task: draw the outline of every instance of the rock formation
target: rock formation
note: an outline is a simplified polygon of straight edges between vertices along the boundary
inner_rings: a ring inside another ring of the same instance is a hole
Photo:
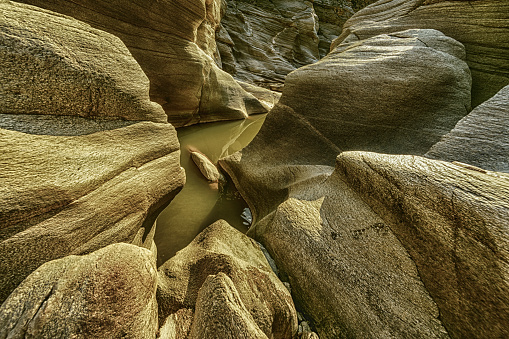
[[[132,242],[140,237],[146,229],[148,235],[158,210],[167,204],[180,190],[185,180],[183,169],[179,165],[179,145],[175,130],[170,124],[147,121],[116,121],[110,119],[166,120],[163,110],[148,99],[148,80],[118,39],[75,20],[30,6],[11,2],[1,2],[2,28],[9,34],[2,34],[3,45],[0,51],[3,60],[8,60],[8,67],[3,70],[2,99],[6,101],[0,107],[0,148],[0,171],[2,178],[0,189],[0,254],[0,301],[4,300],[29,274],[46,262],[72,254],[88,253],[117,242]],[[61,87],[68,89],[73,96],[69,96]]]
[[[150,80],[150,94],[152,100],[162,105],[168,116],[168,121],[177,127],[202,122],[245,118],[248,114],[265,113],[266,109],[253,96],[242,89],[231,76],[217,67],[211,55],[215,47],[213,32],[219,22],[221,1],[188,0],[182,1],[148,1],[144,0],[130,1],[123,0],[113,1],[94,1],[84,0],[74,1],[50,0],[21,0],[19,1],[71,16],[117,36],[123,41]]]
[[[331,42],[341,34],[343,24],[357,10],[374,1],[324,0],[305,1],[299,0],[259,0],[255,1],[241,0],[228,0],[226,9],[216,36],[217,44],[221,59],[221,65],[223,69],[233,75],[236,79],[268,88],[277,89],[281,88],[286,75],[297,68],[315,62],[329,52]]]
[[[304,67],[288,75],[280,103],[288,106],[308,121],[322,134],[343,150],[367,150],[392,153],[423,154],[469,112],[470,94],[470,72],[464,61],[464,51],[461,44],[435,30],[410,30],[386,35],[382,35],[356,42],[347,40],[319,62]]]
[[[24,338],[28,337],[41,338],[118,338],[122,337],[135,338],[154,338],[157,330],[157,304],[156,300],[157,272],[155,265],[155,257],[149,250],[128,244],[114,244],[84,256],[71,256],[45,263],[23,281],[2,305],[0,309],[0,338]]]
[[[191,157],[193,161],[196,165],[202,174],[208,181],[213,182],[219,182],[220,174],[216,166],[203,154],[199,152],[195,151],[191,153]]]
[[[354,36],[361,40],[382,34],[386,34],[413,28],[436,29],[462,43],[465,47],[467,56],[466,60],[472,72],[472,105],[476,106],[493,96],[503,87],[509,84],[509,59],[507,51],[509,47],[509,36],[507,32],[509,23],[506,19],[509,14],[509,3],[503,0],[459,1],[397,0],[382,0],[358,12],[345,23],[344,30],[340,37],[332,45],[331,50],[349,36]]]
[[[507,156],[509,153],[509,127],[507,120],[509,113],[509,86],[506,86],[493,97],[477,107],[465,117],[457,123],[454,129],[443,137],[441,141],[434,145],[426,154],[427,157],[450,161],[457,161],[477,166],[490,171],[509,172],[509,164]]]
[[[438,150],[436,157],[457,160],[455,154],[467,153],[474,134],[473,122],[482,127],[479,132],[486,140],[483,149],[472,145],[481,155],[478,160],[492,166],[505,163],[505,156],[488,148],[496,144],[503,151],[504,91],[472,112],[472,116],[458,123],[470,110],[470,72],[466,63],[463,45],[429,26],[411,25],[385,31],[376,31],[397,22],[408,4],[408,16],[420,12],[413,2],[382,1],[359,12],[350,21],[353,28],[346,30],[328,55],[317,63],[300,68],[287,76],[281,100],[268,115],[259,134],[245,149],[220,161],[250,206],[254,222],[247,234],[264,244],[291,285],[296,305],[308,315],[321,338],[364,337],[504,337],[508,335],[505,323],[509,321],[508,302],[507,259],[509,207],[509,178],[504,174],[457,163],[453,164],[411,155],[390,155],[362,152],[340,152],[349,150],[433,156],[432,146]],[[396,18],[381,24],[370,23],[368,13],[377,13],[384,8]],[[465,8],[461,1],[422,6],[422,11],[437,6]],[[475,2],[494,15],[492,0]],[[452,138],[467,127],[471,130],[466,139]],[[483,43],[478,35],[465,40],[467,44]],[[456,146],[450,151],[455,158],[447,158],[446,143]],[[363,12],[366,22],[354,25]],[[467,47],[467,59],[472,67],[472,57]],[[500,67],[492,74],[502,74],[505,67]],[[479,30],[495,30],[496,24]],[[334,168],[332,160],[341,153]],[[390,10],[394,3],[404,6]],[[480,17],[473,22],[482,26]]]
[[[286,74],[303,65],[315,62],[319,59],[318,46],[318,19],[314,11],[312,2],[296,0],[284,1],[255,1],[232,0],[227,2],[228,6],[221,24],[222,28],[218,33],[217,38],[223,69],[235,76],[239,80],[268,87],[272,84],[283,84]]]
[[[159,277],[158,296],[160,324],[162,325],[160,338],[184,338],[189,332],[189,338],[203,338],[207,337],[228,338],[291,338],[297,333],[297,318],[290,294],[272,271],[260,248],[254,241],[233,228],[224,221],[220,220],[208,227],[195,238],[192,243],[178,253],[159,268]]]
[[[32,7],[15,5],[15,3],[1,2],[2,26],[0,60],[3,69],[0,101],[1,113],[22,114],[70,115],[92,118],[138,120],[147,120],[155,122],[166,122],[167,118],[161,107],[149,100],[149,81],[120,39],[76,20]]]

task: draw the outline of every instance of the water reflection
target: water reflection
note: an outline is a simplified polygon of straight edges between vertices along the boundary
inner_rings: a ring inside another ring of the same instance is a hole
[[[224,219],[244,233],[247,229],[246,221],[250,219],[250,213],[245,210],[247,206],[235,189],[228,184],[224,187],[223,194],[218,193],[217,185],[210,185],[200,172],[191,159],[189,149],[197,150],[204,154],[215,163],[222,157],[229,155],[243,148],[252,140],[259,130],[265,119],[265,115],[257,115],[244,120],[197,125],[179,129],[177,134],[181,144],[181,164],[186,170],[186,184],[182,190],[165,210],[158,217],[155,239],[158,250],[158,266],[173,256],[176,252],[189,244],[199,232],[218,219]]]

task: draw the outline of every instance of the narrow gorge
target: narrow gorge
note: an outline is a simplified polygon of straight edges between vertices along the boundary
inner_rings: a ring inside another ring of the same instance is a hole
[[[33,338],[247,339],[426,338],[509,338],[509,0],[0,0],[0,339]]]

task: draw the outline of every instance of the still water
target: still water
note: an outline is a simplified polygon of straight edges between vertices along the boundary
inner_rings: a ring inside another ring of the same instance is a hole
[[[257,134],[265,119],[265,115],[256,115],[244,120],[203,124],[177,129],[178,136],[181,146],[181,166],[185,168],[187,182],[182,190],[162,213],[158,216],[155,240],[158,250],[158,266],[173,256],[179,250],[186,246],[206,227],[218,219],[223,219],[242,232],[246,232],[247,228],[241,215],[247,205],[234,190],[231,184],[227,185],[226,193],[220,194],[217,185],[211,185],[202,175],[191,159],[190,150],[196,150],[204,154],[213,162],[217,164],[218,159],[231,154],[245,147]]]

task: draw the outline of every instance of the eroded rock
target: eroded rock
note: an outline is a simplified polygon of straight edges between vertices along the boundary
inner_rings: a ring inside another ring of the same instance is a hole
[[[23,5],[4,0],[0,4],[0,14],[2,31],[0,35],[0,62],[2,66],[2,80],[0,90],[0,113],[20,114],[71,115],[93,118],[135,120],[148,120],[156,122],[166,122],[167,118],[161,106],[149,101],[149,80],[119,38],[94,28],[77,20],[31,6]]]
[[[477,166],[490,171],[509,172],[509,164],[507,156],[509,153],[509,125],[507,122],[509,115],[509,86],[506,86],[492,98],[480,105],[458,122],[454,129],[447,134],[425,154],[430,158],[451,161],[456,161]]]
[[[208,181],[213,182],[218,182],[220,175],[218,170],[216,166],[203,154],[195,151],[196,152],[191,152],[191,157],[193,161],[196,165],[202,174]]]
[[[287,76],[283,93],[279,103],[288,106],[305,119],[324,136],[343,150],[366,150],[389,153],[423,154],[456,124],[470,109],[470,72],[467,65],[463,60],[465,55],[462,44],[434,30],[410,30],[386,35],[381,35],[360,41],[345,42],[317,63],[303,67]]]
[[[214,333],[213,337],[220,337],[243,338],[291,338],[297,331],[297,316],[290,294],[272,271],[257,243],[233,228],[224,221],[220,220],[208,227],[195,238],[192,243],[178,253],[159,268],[159,277],[158,298],[160,323],[164,324],[160,332],[171,338],[179,333],[190,333],[191,337],[202,338]],[[191,322],[189,313],[194,314]],[[222,318],[225,322],[218,322]]]
[[[460,1],[382,0],[358,12],[345,23],[344,30],[340,37],[332,45],[332,49],[348,37],[362,40],[381,34],[386,34],[407,29],[422,28],[438,30],[460,42],[466,47],[466,60],[472,72],[472,103],[474,107],[487,100],[497,93],[500,89],[509,84],[509,63],[507,49],[509,45],[509,36],[507,32],[509,23],[506,19],[509,13],[509,3],[504,0]]]
[[[137,246],[125,244],[114,244],[84,256],[70,256],[45,263],[26,278],[0,307],[0,338],[24,338],[28,337],[45,338],[91,338],[115,338],[119,337],[140,338],[154,338],[157,330],[157,304],[156,300],[157,272],[153,253]]]
[[[166,121],[165,112],[148,98],[148,80],[119,39],[71,18],[34,7],[3,0],[0,4],[3,28],[1,54],[8,66],[2,71],[6,81],[2,83],[2,100],[6,100],[0,109],[0,148],[0,170],[2,177],[0,188],[0,301],[4,301],[15,288],[32,272],[46,262],[73,254],[89,253],[116,242],[134,242],[152,249],[153,220],[158,211],[170,202],[183,186],[186,177],[179,163],[179,145],[175,129],[170,124],[147,121],[124,121],[124,119]]]
[[[509,321],[509,279],[507,275],[509,258],[509,176],[495,172],[483,172],[444,162],[411,156],[394,156],[356,152],[347,152],[338,157],[337,170],[348,184],[357,192],[390,227],[406,248],[419,269],[419,273],[429,292],[439,307],[442,321],[453,338],[473,337],[480,338],[508,337],[509,331],[506,325]]]
[[[203,122],[246,118],[250,114],[267,112],[258,100],[241,88],[230,75],[222,71],[213,60],[214,36],[211,31],[215,29],[220,19],[220,1],[189,0],[175,1],[150,1],[142,0],[94,1],[86,0],[72,1],[20,0],[20,1],[74,17],[95,27],[118,36],[125,44],[150,80],[150,98],[161,105],[168,116],[168,121],[177,127]]]

